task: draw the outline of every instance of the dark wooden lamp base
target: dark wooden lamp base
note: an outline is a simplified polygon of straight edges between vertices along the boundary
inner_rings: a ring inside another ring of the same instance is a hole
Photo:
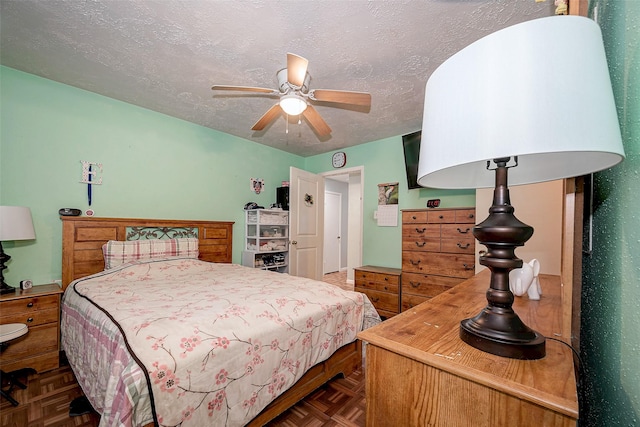
[[[5,263],[11,259],[9,255],[4,252],[1,241],[0,244],[0,295],[11,293],[15,293],[16,288],[12,287],[5,283],[3,274],[3,270],[7,268]]]
[[[522,267],[523,261],[515,256],[515,249],[523,244],[533,235],[533,228],[519,221],[514,215],[514,209],[511,205],[507,183],[508,158],[495,159],[496,183],[492,205],[489,210],[489,216],[486,220],[474,227],[473,233],[477,240],[488,248],[486,254],[480,257],[480,264],[487,266],[491,272],[490,287],[487,292],[488,305],[475,317],[463,320],[460,325],[460,336],[463,341],[476,348],[492,354],[515,359],[536,360],[546,356],[545,337],[525,325],[511,307],[515,299],[509,288],[509,271]]]

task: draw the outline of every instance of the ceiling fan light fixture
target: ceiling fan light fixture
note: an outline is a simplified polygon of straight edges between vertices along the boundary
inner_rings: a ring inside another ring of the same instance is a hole
[[[292,116],[296,116],[300,114],[307,108],[307,104],[303,97],[295,94],[289,94],[281,97],[279,104],[283,111],[287,114]]]

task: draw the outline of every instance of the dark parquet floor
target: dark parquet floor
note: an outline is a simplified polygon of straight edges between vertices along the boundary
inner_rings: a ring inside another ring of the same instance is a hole
[[[3,398],[0,402],[0,427],[96,427],[99,423],[99,415],[95,413],[69,417],[69,406],[72,400],[83,395],[71,369],[65,363],[58,369],[40,374],[25,370],[17,373],[18,379],[28,386],[25,390],[16,388],[11,395],[21,403],[16,408]],[[354,427],[365,425],[365,410],[364,375],[362,371],[357,371],[346,377],[337,377],[312,393],[308,397],[268,424],[269,427],[308,427],[331,426]],[[325,281],[349,289],[354,287],[346,283],[346,273],[336,273],[325,276]]]

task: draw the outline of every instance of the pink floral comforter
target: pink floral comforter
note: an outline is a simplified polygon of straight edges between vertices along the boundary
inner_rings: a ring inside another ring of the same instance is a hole
[[[355,340],[358,332],[380,321],[373,307],[363,294],[344,290],[322,282],[230,264],[217,264],[181,258],[137,262],[81,279],[68,287],[64,299],[62,325],[62,344],[79,381],[94,407],[102,414],[101,425],[139,425],[154,421],[163,426],[245,425],[274,399],[295,383],[308,368],[326,359],[341,346]],[[98,317],[84,316],[88,310],[98,311]]]

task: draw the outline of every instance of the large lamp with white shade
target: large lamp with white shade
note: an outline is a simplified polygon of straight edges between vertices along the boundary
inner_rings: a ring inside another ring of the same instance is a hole
[[[601,32],[598,25],[588,18],[573,16],[554,16],[517,24],[484,37],[451,57],[434,72],[427,82],[417,183],[424,187],[457,189],[494,187],[494,195],[488,218],[474,227],[474,236],[488,249],[479,261],[491,271],[486,307],[475,317],[461,320],[459,337],[472,346],[490,353],[512,358],[534,360],[545,356],[545,337],[524,324],[512,308],[514,297],[509,288],[509,272],[523,264],[514,252],[533,235],[533,228],[518,220],[510,203],[508,185],[528,184],[584,175],[609,168],[623,160],[624,153]]]

